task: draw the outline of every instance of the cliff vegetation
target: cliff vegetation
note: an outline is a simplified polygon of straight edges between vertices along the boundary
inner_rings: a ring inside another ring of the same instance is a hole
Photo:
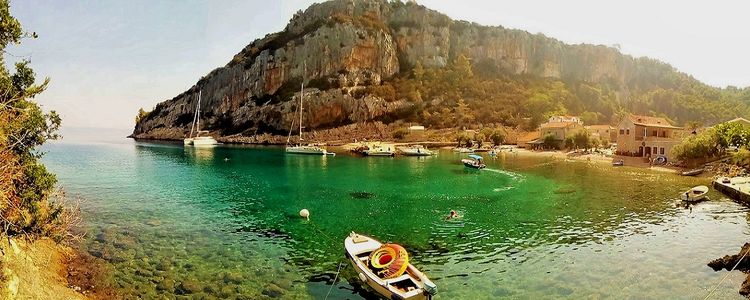
[[[134,138],[179,139],[185,136],[194,113],[198,91],[202,91],[202,123],[217,136],[235,136],[284,135],[289,129],[299,102],[299,85],[305,81],[305,126],[313,132],[355,124],[381,122],[387,125],[411,122],[427,125],[430,129],[449,128],[504,127],[520,130],[531,130],[550,115],[563,114],[580,115],[586,124],[614,124],[623,114],[632,113],[665,117],[678,124],[694,123],[711,124],[739,116],[750,116],[750,89],[731,87],[723,89],[709,86],[663,62],[648,58],[635,58],[621,53],[615,48],[597,45],[569,45],[540,34],[455,20],[413,2],[374,0],[334,0],[311,6],[295,15],[284,30],[252,42],[238,53],[228,64],[209,73],[187,91],[169,100],[159,103],[152,112],[139,111],[133,134]]]

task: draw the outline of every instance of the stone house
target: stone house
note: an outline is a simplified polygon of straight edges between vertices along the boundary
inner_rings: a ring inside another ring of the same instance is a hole
[[[625,117],[619,124],[617,128],[618,132],[617,137],[617,154],[620,155],[642,157],[653,157],[664,156],[671,160],[671,149],[681,141],[684,134],[684,128],[673,126],[665,118],[634,115],[631,114]]]

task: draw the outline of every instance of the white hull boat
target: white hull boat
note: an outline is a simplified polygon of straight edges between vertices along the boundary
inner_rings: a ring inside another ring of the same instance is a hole
[[[319,155],[327,155],[328,153],[326,150],[321,148],[317,146],[307,145],[309,146],[287,146],[285,150],[286,150],[287,153],[302,154]]]
[[[406,156],[430,156],[434,154],[435,153],[423,147],[406,147],[400,149],[401,154],[405,155]]]
[[[709,189],[707,186],[696,186],[685,192],[681,194],[680,198],[684,201],[691,202],[695,202],[700,201],[706,199],[706,196]]]
[[[314,144],[302,145],[303,140],[303,111],[304,89],[304,77],[301,85],[299,106],[296,108],[299,113],[299,144],[295,145],[290,144],[291,140],[292,130],[294,127],[294,120],[292,123],[290,129],[286,147],[284,152],[291,154],[323,155],[336,155],[332,152],[329,152],[325,149],[315,145]]]
[[[213,147],[217,145],[218,143],[213,137],[207,136],[198,136],[192,139],[192,145],[195,147]]]
[[[431,299],[437,292],[437,287],[427,277],[415,267],[408,263],[408,255],[402,246],[391,244],[383,244],[373,238],[352,232],[344,241],[347,257],[358,274],[359,279],[387,299]],[[387,264],[380,270],[373,265],[382,266],[384,260]],[[395,252],[391,249],[401,250]],[[397,272],[391,271],[398,268]]]
[[[365,149],[364,154],[368,156],[394,156],[395,154],[394,152],[389,149],[380,148],[376,148],[374,149],[366,150]]]

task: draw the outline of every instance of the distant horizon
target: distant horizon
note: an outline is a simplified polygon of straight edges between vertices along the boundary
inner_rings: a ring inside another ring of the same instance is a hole
[[[194,0],[183,3],[179,6],[142,0],[126,3],[89,1],[70,3],[48,3],[40,1],[17,1],[11,3],[11,11],[27,31],[38,32],[39,39],[23,40],[21,45],[9,47],[5,63],[10,64],[24,58],[30,59],[39,81],[48,75],[52,80],[49,89],[36,98],[45,110],[56,110],[62,115],[64,128],[133,129],[135,114],[140,106],[149,111],[158,103],[170,99],[194,85],[202,76],[230,61],[234,55],[251,42],[268,34],[283,30],[294,13],[320,1],[300,0],[267,3],[235,0],[216,3]],[[619,48],[621,53],[635,57],[649,57],[666,63],[708,85],[723,88],[730,86],[741,88],[750,86],[749,61],[742,58],[750,51],[750,33],[744,31],[750,24],[742,15],[750,5],[739,1],[719,6],[711,6],[673,1],[654,3],[641,0],[624,4],[607,4],[591,1],[564,3],[539,1],[517,2],[475,1],[470,4],[431,0],[424,0],[417,3],[447,15],[455,20],[464,20],[487,26],[501,26],[545,35],[571,45],[584,43]]]

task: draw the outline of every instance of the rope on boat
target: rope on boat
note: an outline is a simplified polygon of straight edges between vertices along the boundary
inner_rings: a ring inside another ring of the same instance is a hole
[[[731,273],[733,271],[750,251],[750,249],[749,247],[730,271],[723,277],[719,283],[715,286],[714,287],[704,299],[705,300],[709,299],[710,297],[715,291]]]
[[[330,293],[335,285],[341,269],[342,263],[343,262],[339,262],[339,265],[335,276],[332,284],[325,298],[327,300],[330,294]]]

